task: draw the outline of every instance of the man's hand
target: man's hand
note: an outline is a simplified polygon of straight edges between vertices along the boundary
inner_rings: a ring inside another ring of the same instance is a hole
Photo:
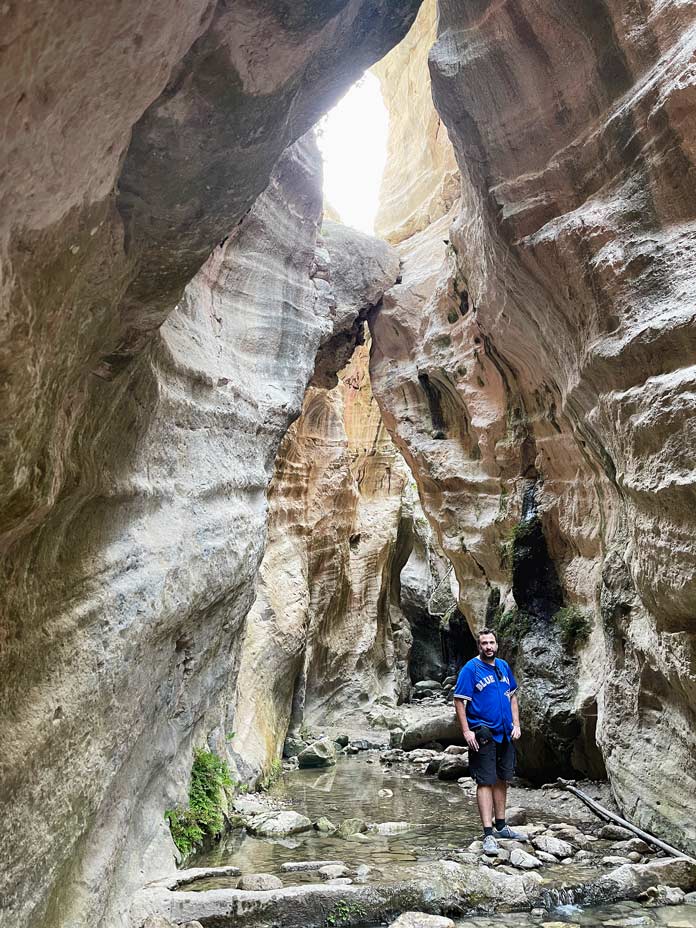
[[[475,732],[471,730],[467,730],[464,734],[464,738],[468,747],[472,750],[477,751],[479,750],[479,746],[476,737]]]
[[[521,727],[517,724],[513,724],[511,735],[511,740],[514,741],[518,740],[521,736]]]

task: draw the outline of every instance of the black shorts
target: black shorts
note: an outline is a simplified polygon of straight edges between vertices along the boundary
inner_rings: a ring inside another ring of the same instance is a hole
[[[515,748],[512,742],[505,736],[500,744],[491,738],[483,741],[474,728],[479,744],[479,751],[469,750],[468,754],[470,774],[478,785],[493,785],[498,781],[510,781],[514,778],[515,760]]]

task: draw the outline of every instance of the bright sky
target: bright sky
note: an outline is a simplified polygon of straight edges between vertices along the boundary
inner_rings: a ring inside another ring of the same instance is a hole
[[[388,114],[383,102],[378,79],[367,71],[318,125],[318,141],[324,160],[324,198],[338,213],[345,224],[368,233],[374,233],[374,221],[378,206],[379,190],[386,157]]]

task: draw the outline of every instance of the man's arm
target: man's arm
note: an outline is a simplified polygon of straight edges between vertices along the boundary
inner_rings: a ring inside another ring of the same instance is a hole
[[[466,715],[466,700],[462,698],[455,698],[454,701],[456,714],[461,727],[464,738],[469,748],[477,752],[479,748],[475,733],[469,727]]]
[[[521,731],[519,717],[519,706],[517,696],[514,692],[510,700],[511,709],[513,722],[513,726],[511,736],[511,740],[515,741],[519,739],[521,735]]]

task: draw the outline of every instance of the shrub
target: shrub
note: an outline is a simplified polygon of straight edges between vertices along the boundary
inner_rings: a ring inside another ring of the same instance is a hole
[[[591,628],[591,622],[586,611],[574,604],[560,609],[553,615],[553,620],[560,630],[561,639],[565,647],[570,649],[586,640],[589,636]]]
[[[184,808],[180,807],[165,811],[165,818],[169,823],[170,829],[174,842],[181,853],[187,855],[203,844],[206,838],[214,838],[222,832],[224,824],[225,789],[234,786],[226,762],[211,752],[201,749],[196,749],[192,766],[188,805]]]

